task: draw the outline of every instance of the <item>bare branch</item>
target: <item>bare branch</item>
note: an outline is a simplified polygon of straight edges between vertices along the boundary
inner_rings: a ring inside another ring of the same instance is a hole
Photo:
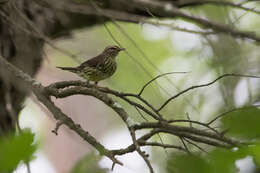
[[[169,130],[170,129],[176,131],[185,132],[214,139],[215,140],[219,140],[223,142],[225,142],[231,145],[238,143],[225,137],[220,134],[214,129],[212,128],[208,125],[204,123],[199,122],[190,120],[168,120],[170,121],[155,123],[144,123],[137,125],[132,125],[135,130],[147,128],[164,128]],[[83,94],[90,95],[94,96],[92,93],[96,88],[87,88],[82,86],[87,85],[86,83],[78,81],[69,81],[67,82],[62,82],[56,83],[51,85],[51,87],[55,86],[58,88],[62,88],[62,90],[58,93],[52,93],[51,95],[61,98],[76,94]],[[192,127],[189,127],[173,126],[168,123],[173,123],[175,122],[186,122],[198,124],[206,127],[212,130],[214,133],[205,132],[201,130],[196,129]],[[73,84],[78,86],[76,87],[69,87],[64,89],[65,84]],[[119,96],[121,94],[120,99],[123,94],[125,93],[118,93]],[[115,92],[111,90],[108,90],[110,91],[105,90],[108,92]],[[96,94],[95,97],[100,98]],[[133,104],[130,101],[129,104]],[[144,107],[142,109],[146,110]],[[91,83],[90,86],[88,87],[91,87]],[[132,105],[135,106],[135,105],[136,104]]]
[[[147,120],[145,117],[139,109],[135,106],[135,108],[139,114],[144,120],[148,122],[148,118]]]
[[[235,108],[227,111],[218,115],[213,119],[207,123],[205,124],[210,125],[220,118],[221,118],[226,115],[232,112],[239,111],[240,110],[247,109],[251,108],[260,107],[260,105],[249,105],[251,106],[247,106],[239,108]]]
[[[206,153],[208,153],[208,152],[198,145],[185,138],[182,139],[187,142],[200,150]]]
[[[197,0],[192,2],[184,2],[180,1],[180,3],[178,5],[179,8],[187,7],[191,7],[203,5],[211,5],[231,7],[239,9],[246,11],[255,13],[259,15],[260,13],[260,11],[254,10],[255,9],[245,7],[240,4],[236,4],[231,2],[225,1],[214,1],[202,0],[204,1],[200,0],[200,1]]]
[[[215,129],[211,127],[210,126],[208,123],[203,123],[198,121],[190,120],[181,120],[183,119],[177,120],[178,119],[174,120],[170,120],[166,121],[170,124],[170,123],[185,122],[186,122],[190,124],[195,124],[202,126],[203,126],[216,133],[217,134],[219,134],[219,132]],[[191,125],[189,126],[192,127]]]
[[[162,110],[169,102],[183,94],[191,90],[198,88],[209,86],[213,84],[219,80],[225,77],[231,77],[229,76],[238,77],[257,78],[260,78],[260,76],[248,75],[236,74],[230,73],[232,74],[225,74],[220,76],[214,80],[205,84],[197,85],[192,86],[186,89],[171,97],[162,104],[157,110],[158,112]]]
[[[184,137],[192,140],[198,142],[213,146],[226,148],[230,148],[235,146],[237,145],[232,145],[224,143],[220,141],[219,142],[215,140],[211,140],[207,138],[198,137],[190,134],[186,132],[180,132],[172,130],[169,130],[165,128],[155,128],[148,133],[136,140],[141,144],[145,141],[149,140],[151,137],[159,133],[164,133],[171,134],[175,135],[179,137]],[[114,150],[110,151],[116,155],[121,155],[135,151],[135,145],[133,144],[123,149]],[[189,152],[184,148],[180,149],[180,150],[184,151]],[[166,146],[167,146],[167,144],[161,144],[159,145]],[[175,148],[178,149],[178,148],[179,147]]]
[[[183,12],[173,5],[171,3],[165,2],[160,1],[160,2],[155,1],[137,0],[132,0],[132,3],[129,4],[141,10],[144,8],[148,9],[156,15],[166,17],[179,17],[198,24],[198,26],[202,26],[206,28],[210,28],[217,32],[219,32],[229,34],[235,37],[248,38],[259,42],[260,41],[260,37],[251,32],[245,32],[234,29],[230,26],[222,24],[216,23],[212,21],[205,19],[193,16]]]
[[[124,93],[120,93],[116,91],[112,90],[102,90],[102,91],[115,96],[119,97],[124,100],[130,104],[139,108],[149,115],[153,117],[154,119],[159,120],[163,120],[162,117],[162,115],[158,113],[154,107],[147,101],[141,97],[135,94]],[[132,101],[125,96],[131,96],[136,98],[143,102],[145,104],[155,112],[156,113],[154,113],[150,111],[140,104],[136,103],[137,102]]]
[[[215,133],[207,132],[197,129],[193,127],[187,127],[181,126],[171,125],[165,122],[157,122],[159,123],[147,122],[149,123],[144,123],[133,125],[133,128],[136,130],[146,129],[148,128],[157,129],[155,128],[165,129],[169,131],[178,132],[183,132],[196,135],[205,137],[214,139],[215,140],[219,140],[226,143],[230,145],[238,145],[241,143],[237,141]]]
[[[186,144],[184,140],[182,139],[184,138],[179,136],[179,138],[181,141],[188,154],[192,154],[191,153],[189,150],[189,149]]]
[[[166,148],[171,148],[176,149],[187,152],[188,151],[184,148],[183,147],[170,144],[164,144],[156,142],[150,142],[140,141],[138,142],[140,146],[157,146],[165,149]]]
[[[98,90],[105,93],[113,95],[120,98],[130,104],[138,108],[146,113],[152,117],[156,120],[160,120],[162,116],[160,114],[156,113],[154,113],[150,111],[140,104],[133,101],[127,98],[127,96],[129,96],[134,97],[138,99],[150,108],[155,112],[156,109],[147,101],[140,96],[136,95],[137,94],[125,93],[119,92],[111,89],[107,90],[106,88],[99,87]],[[54,88],[59,89],[67,88],[73,86],[77,86],[91,88],[95,87],[96,86],[89,83],[80,81],[65,81],[61,82],[57,82],[52,84],[45,88],[50,88],[52,91]],[[80,90],[78,91],[75,89],[74,88],[75,92],[73,91],[71,92],[72,96],[74,94],[83,94],[85,93]],[[85,94],[87,94],[86,92]],[[65,97],[64,95],[63,97]]]
[[[230,144],[223,143],[220,141],[213,140],[206,138],[199,137],[195,135],[190,134],[186,132],[178,132],[166,129],[162,129],[161,128],[157,129],[158,134],[159,133],[163,133],[172,134],[179,137],[191,139],[193,141],[206,144],[209,145],[217,147],[227,148],[231,148],[235,146],[234,145],[230,145]]]
[[[64,123],[61,121],[57,121],[56,124],[56,126],[54,130],[51,131],[56,135],[58,135],[58,131],[59,127]]]
[[[152,166],[149,160],[148,161],[148,156],[142,151],[141,150],[139,145],[136,139],[136,137],[135,132],[133,128],[129,128],[132,139],[135,146],[135,147],[136,150],[139,154],[144,160],[150,171],[150,173],[154,173],[153,167]]]
[[[166,75],[173,74],[184,74],[189,72],[167,72],[169,73],[164,73],[157,76],[152,79],[145,84],[137,95],[140,96],[143,92],[146,87],[151,83],[157,79]]]
[[[53,103],[48,96],[48,94],[45,89],[41,84],[31,77],[15,67],[4,59],[4,58],[0,57],[0,62],[1,68],[5,68],[16,77],[19,79],[21,79],[26,83],[28,87],[30,87],[38,99],[40,101],[44,104],[53,115],[55,119],[62,122],[68,127],[75,132],[80,136],[99,151],[101,155],[104,155],[111,159],[113,162],[122,165],[124,165],[114,157],[114,155],[101,144],[92,136],[87,132],[83,130],[80,126],[74,123],[73,120],[66,115],[58,108]]]
[[[190,15],[185,13],[181,11],[170,3],[140,0],[131,0],[130,6],[132,6],[141,10],[148,9],[155,14],[159,16],[166,17],[179,17],[197,24],[205,28],[209,28],[219,33],[219,32],[230,35],[234,37],[246,38],[254,40],[258,42],[260,41],[260,37],[255,34],[251,32],[245,32],[235,29],[230,26],[213,22],[206,19],[201,18]],[[149,23],[150,18],[148,17],[119,11],[108,9],[102,9],[102,11],[94,9],[92,5],[85,5],[73,3],[67,1],[60,4],[52,4],[47,2],[47,0],[44,0],[49,8],[52,8],[57,10],[66,11],[88,15],[92,15],[101,16],[127,22],[138,23]],[[39,0],[35,0],[36,2]]]
[[[134,152],[136,147],[134,144],[131,144],[131,145],[123,149],[121,149],[111,150],[111,152],[115,155],[125,155],[123,154]],[[157,133],[157,130],[153,129],[155,130],[152,130],[138,139],[137,138],[137,142],[142,141],[146,141],[150,139],[151,137]]]

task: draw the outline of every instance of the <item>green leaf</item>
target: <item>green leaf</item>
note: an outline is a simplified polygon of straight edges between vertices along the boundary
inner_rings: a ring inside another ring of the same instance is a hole
[[[241,137],[245,138],[250,139],[256,138],[260,136],[260,128],[259,124],[260,120],[260,109],[256,108],[258,107],[252,107],[254,108],[249,108],[231,112],[232,113],[229,113],[222,118],[222,123],[223,121],[224,128],[228,129],[228,133],[232,135],[237,137]]]
[[[15,169],[20,162],[23,161],[28,161],[32,159],[32,156],[36,149],[36,145],[34,143],[33,145],[34,136],[31,132],[27,130],[17,135],[12,134],[6,137],[1,138],[0,141],[0,172],[6,172]]]
[[[238,148],[237,150],[227,149],[217,149],[210,152],[206,155],[196,154],[198,153],[192,154],[177,154],[175,153],[169,157],[169,159],[167,163],[167,169],[168,173],[232,173],[237,171],[237,169],[235,165],[235,161],[245,157],[250,153],[247,147],[241,148],[243,149]]]
[[[168,161],[167,165],[167,169],[168,173],[208,173],[212,172],[212,168],[210,164],[204,159],[199,155],[178,154],[175,153],[176,154],[172,155]]]
[[[260,144],[255,144],[257,145],[253,145],[246,147],[245,146],[245,150],[247,150],[250,156],[251,156],[255,159],[253,159],[256,165],[260,166]]]
[[[98,164],[98,163],[101,158],[102,157],[98,156],[94,153],[90,153],[79,161],[78,162],[74,167],[71,172],[72,173],[104,173],[108,172],[108,170],[103,168],[100,168]]]
[[[237,169],[235,165],[235,161],[244,157],[246,157],[247,153],[242,150],[237,149],[236,151],[229,149],[231,150],[225,149],[217,149],[213,151],[208,155],[208,158],[210,161],[214,171],[216,172],[227,173],[233,173],[237,172]]]

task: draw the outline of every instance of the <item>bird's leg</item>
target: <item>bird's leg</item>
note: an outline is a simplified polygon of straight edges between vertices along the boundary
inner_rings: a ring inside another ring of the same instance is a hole
[[[98,82],[96,81],[95,80],[94,85],[96,88],[101,88],[103,87],[98,86]]]

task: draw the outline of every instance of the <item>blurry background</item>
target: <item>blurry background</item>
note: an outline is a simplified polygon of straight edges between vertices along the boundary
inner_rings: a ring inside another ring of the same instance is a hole
[[[206,83],[225,73],[234,73],[260,75],[260,55],[259,46],[251,41],[233,38],[225,34],[211,35],[202,35],[170,30],[170,28],[145,24],[135,24],[119,23],[125,32],[134,40],[135,45],[112,23],[106,23],[107,29],[102,25],[82,30],[75,31],[71,37],[53,41],[55,45],[77,55],[78,58],[72,58],[46,45],[44,63],[36,78],[44,85],[59,81],[80,79],[74,74],[57,69],[56,66],[77,66],[82,62],[98,54],[108,45],[116,44],[109,34],[107,28],[111,32],[118,42],[129,52],[130,56],[124,52],[120,53],[118,59],[118,70],[111,78],[101,82],[99,85],[108,87],[123,92],[137,93],[145,83],[158,74],[169,72],[189,72],[185,74],[171,74],[157,80],[150,85],[143,93],[145,98],[156,107],[160,106],[166,99],[189,86]],[[61,173],[70,172],[75,164],[81,159],[92,159],[97,152],[89,145],[68,129],[62,126],[59,130],[59,135],[55,136],[51,131],[55,128],[55,122],[49,112],[41,105],[36,102],[33,95],[25,103],[25,107],[20,115],[20,123],[23,128],[30,127],[36,134],[36,139],[39,146],[35,159],[31,163],[32,173]],[[230,77],[221,80],[215,84],[205,88],[194,90],[173,101],[163,109],[162,113],[170,119],[186,119],[188,115],[191,119],[204,122],[232,108],[255,104],[260,101],[260,80],[245,78]],[[116,149],[125,147],[131,144],[131,139],[128,131],[116,114],[101,102],[92,97],[80,96],[73,96],[63,99],[56,99],[55,103],[61,110],[98,139],[109,149]],[[198,9],[186,9],[193,14],[204,16],[212,20],[228,24],[232,24],[234,28],[253,31],[259,34],[260,22],[258,15],[225,7],[209,6],[203,6]],[[113,173],[141,173],[148,172],[147,168],[142,159],[134,153],[119,157],[125,166],[116,166]],[[153,148],[145,148],[148,153],[156,171],[161,173],[165,172],[167,155],[163,149]],[[141,122],[145,121],[136,110],[118,99],[114,98],[127,110],[134,122]],[[189,29],[200,30],[198,26],[177,19],[163,21],[164,22]],[[248,158],[237,165],[244,165],[240,172],[249,173],[254,167],[252,159]],[[111,168],[112,163],[107,158],[102,158],[97,164],[102,168]],[[180,143],[175,139],[162,135],[164,143]],[[25,166],[21,165],[16,173],[26,172]],[[247,7],[260,8],[258,3],[250,3]],[[97,166],[93,160],[93,168]],[[91,154],[93,157],[86,156]],[[166,150],[170,152],[174,150]]]

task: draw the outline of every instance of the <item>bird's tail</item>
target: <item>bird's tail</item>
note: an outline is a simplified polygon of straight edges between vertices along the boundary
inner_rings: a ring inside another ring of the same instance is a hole
[[[77,72],[77,68],[73,67],[57,67],[57,68],[68,71],[75,73]]]

